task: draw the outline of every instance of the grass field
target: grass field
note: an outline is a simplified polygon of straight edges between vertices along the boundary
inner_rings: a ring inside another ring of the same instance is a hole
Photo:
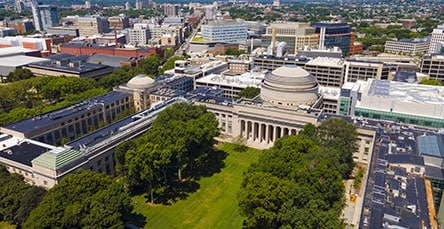
[[[3,221],[0,221],[0,229],[13,229],[17,228],[15,226]]]
[[[142,196],[137,196],[132,199],[135,205],[134,213],[139,213],[146,217],[146,224],[145,228],[213,228],[241,228],[243,219],[239,214],[237,198],[237,193],[241,184],[243,173],[249,166],[253,162],[257,160],[260,153],[259,150],[250,149],[245,152],[234,152],[233,145],[227,144],[223,144],[219,149],[229,153],[225,160],[225,167],[219,172],[210,177],[202,178],[199,182],[200,188],[195,192],[189,195],[185,200],[181,200],[170,205],[159,205],[151,206],[146,203],[146,199]]]

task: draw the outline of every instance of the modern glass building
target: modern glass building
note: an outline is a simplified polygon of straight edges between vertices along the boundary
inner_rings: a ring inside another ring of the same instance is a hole
[[[209,41],[224,42],[229,43],[233,43],[247,40],[248,35],[247,32],[247,25],[242,22],[232,21],[214,21],[202,26],[203,39]]]
[[[339,22],[316,22],[311,25],[315,28],[315,33],[320,35],[320,43],[322,43],[322,35],[324,34],[324,40],[323,44],[325,48],[331,48],[337,46],[342,50],[343,54],[348,55],[350,52],[350,47],[354,40],[352,36],[351,27],[345,23]],[[322,28],[325,28],[325,34],[322,32]]]
[[[414,84],[408,83],[371,79],[366,82],[360,80],[354,83],[345,83],[341,90],[340,98],[338,102],[338,113],[344,115],[369,118],[374,119],[390,120],[404,123],[437,128],[444,128],[444,99],[442,95],[444,92],[444,88],[436,86]]]

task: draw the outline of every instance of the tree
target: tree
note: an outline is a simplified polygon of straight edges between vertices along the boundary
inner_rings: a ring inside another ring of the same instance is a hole
[[[229,47],[226,50],[225,55],[229,55],[238,56],[245,53],[244,51]]]
[[[161,61],[160,57],[156,54],[157,55],[151,55],[140,61],[137,67],[137,71],[140,73],[145,74],[151,77],[158,75],[158,72]]]
[[[169,58],[167,62],[163,65],[161,72],[162,74],[166,71],[172,69],[174,69],[174,62],[177,60],[183,60],[186,58],[182,57],[174,56],[170,58]]]
[[[3,185],[0,185],[0,221],[6,221],[10,223],[15,224],[19,226],[25,222],[28,217],[30,213],[38,204],[46,193],[44,189],[36,186],[32,186],[28,184],[23,181],[23,177],[17,174],[10,174],[6,169],[6,168],[0,165],[0,183]]]
[[[34,77],[33,73],[28,69],[15,69],[14,71],[10,73],[6,76],[6,80],[3,82],[12,82],[27,79]]]
[[[274,146],[261,155],[257,163],[252,164],[245,174],[238,196],[241,215],[245,216],[244,227],[249,228],[336,228],[343,227],[339,218],[344,204],[344,189],[341,172],[337,165],[341,163],[341,157],[327,157],[323,155],[333,142],[340,143],[345,137],[340,134],[338,138],[331,136],[330,127],[336,125],[341,132],[348,127],[343,127],[341,121],[333,120],[317,128],[312,125],[306,125],[298,136],[293,135],[277,140]],[[324,138],[318,141],[315,136],[324,136]],[[348,148],[341,145],[341,149]]]
[[[172,185],[173,176],[177,177],[178,182],[181,183],[184,178],[189,179],[193,179],[193,168],[197,166],[201,161],[207,157],[215,143],[214,137],[218,135],[217,121],[214,115],[206,110],[205,106],[193,106],[187,103],[179,103],[171,106],[164,110],[156,119],[153,123],[151,128],[145,135],[134,141],[134,146],[125,145],[118,149],[119,154],[116,157],[120,164],[122,160],[124,164],[125,179],[132,191],[141,190],[146,190],[149,194],[151,202],[154,202],[156,198],[155,194],[161,194],[167,191],[175,192]],[[124,159],[122,159],[122,153],[124,153]]]
[[[238,95],[237,98],[247,98],[251,99],[255,97],[260,94],[260,88],[252,87],[247,87],[241,91]]]
[[[318,128],[318,132],[317,134],[323,147],[326,156],[330,159],[335,159],[336,165],[340,172],[344,178],[348,177],[352,171],[354,167],[353,157],[353,153],[358,150],[357,140],[357,136],[356,127],[343,119],[335,118],[331,118],[322,122]]]
[[[60,183],[48,191],[47,195],[43,199],[40,203],[37,208],[33,210],[24,225],[25,228],[89,228],[93,227],[102,228],[124,228],[123,214],[130,212],[132,208],[129,194],[125,189],[121,183],[115,182],[112,178],[105,175],[85,170],[81,170],[75,174],[71,174],[62,179]]]

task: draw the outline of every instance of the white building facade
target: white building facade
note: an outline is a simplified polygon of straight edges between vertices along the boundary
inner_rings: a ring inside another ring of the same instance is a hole
[[[203,40],[232,43],[243,41],[247,39],[247,25],[242,22],[232,21],[216,21],[202,26]]]

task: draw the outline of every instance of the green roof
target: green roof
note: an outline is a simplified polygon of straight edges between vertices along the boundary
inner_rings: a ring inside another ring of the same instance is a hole
[[[32,163],[38,165],[51,169],[55,170],[60,168],[67,164],[76,160],[82,157],[83,156],[83,152],[71,149],[65,149],[60,147],[42,154],[33,160],[32,159]]]

